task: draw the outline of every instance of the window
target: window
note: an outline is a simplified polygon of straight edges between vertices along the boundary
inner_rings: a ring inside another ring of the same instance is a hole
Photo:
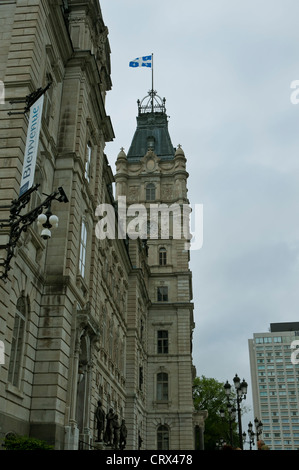
[[[281,343],[282,341],[282,337],[274,337],[274,343]]]
[[[168,354],[168,331],[166,330],[159,330],[157,333],[157,353],[160,354]]]
[[[155,146],[155,138],[153,136],[149,136],[151,137],[148,137],[147,141],[148,147],[148,149],[154,150]]]
[[[86,252],[87,232],[87,228],[86,223],[83,219],[81,229],[80,247],[79,260],[79,271],[82,277],[84,277],[85,273],[86,256]]]
[[[157,301],[160,302],[167,302],[168,300],[168,287],[166,286],[159,286],[157,289]]]
[[[88,142],[86,148],[86,153],[85,170],[85,177],[88,182],[89,182],[90,178],[90,169],[91,157],[92,149],[91,144],[92,143]]]
[[[46,122],[47,126],[49,126],[51,115],[51,113],[53,118],[52,102],[53,100],[53,91],[55,88],[53,77],[48,71],[46,74],[46,78],[48,83],[53,84],[47,90],[47,91],[44,95],[43,112],[43,116]]]
[[[155,195],[155,185],[152,183],[148,183],[146,187],[146,199],[147,201],[151,201],[155,200],[156,196]]]
[[[139,390],[142,390],[143,380],[143,368],[141,365],[139,368]]]
[[[168,401],[168,374],[163,372],[157,374],[157,401]]]
[[[157,430],[157,450],[169,450],[169,430],[168,426],[164,425],[160,425]]]
[[[161,266],[165,266],[167,263],[167,252],[165,248],[164,247],[159,249],[159,265]]]
[[[8,381],[17,387],[19,386],[21,370],[23,348],[25,327],[26,315],[26,301],[23,295],[18,300],[16,308],[11,348],[11,352],[9,365],[8,376]]]
[[[150,238],[157,239],[159,234],[158,225],[156,222],[152,221],[147,221],[147,237]]]
[[[272,337],[259,337],[255,338],[255,340],[256,344],[267,343],[272,343]]]

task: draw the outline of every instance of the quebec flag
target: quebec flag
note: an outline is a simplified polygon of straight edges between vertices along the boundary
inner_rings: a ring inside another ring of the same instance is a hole
[[[152,57],[150,54],[149,56],[145,56],[138,58],[135,59],[129,62],[129,66],[132,67],[152,67]]]

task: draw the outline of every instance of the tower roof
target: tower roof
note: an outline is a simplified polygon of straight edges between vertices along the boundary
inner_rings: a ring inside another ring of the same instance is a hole
[[[161,99],[154,90],[151,90],[145,98],[141,102],[138,100],[138,106],[137,127],[130,147],[127,156],[128,161],[138,161],[146,154],[149,149],[152,149],[157,156],[163,160],[169,160],[174,158],[175,150],[172,144],[168,129],[168,122],[165,105],[165,98]]]

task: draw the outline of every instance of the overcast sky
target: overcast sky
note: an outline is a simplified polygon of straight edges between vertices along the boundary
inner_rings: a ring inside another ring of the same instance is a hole
[[[181,144],[187,159],[189,198],[191,205],[203,204],[204,242],[201,250],[191,252],[191,266],[193,277],[195,327],[193,356],[198,376],[212,377],[220,381],[232,380],[236,373],[249,383],[248,406],[252,403],[251,396],[248,340],[254,333],[268,331],[271,322],[299,321],[299,105],[291,103],[291,82],[299,79],[299,4],[298,0],[152,0],[100,0],[103,18],[109,30],[113,86],[107,97],[106,110],[111,117],[116,139],[105,147],[112,168],[121,147],[128,151],[136,127],[137,99],[142,99],[151,88],[151,69],[128,67],[129,60],[154,53],[154,88],[166,101],[170,135],[174,146]],[[246,431],[248,420],[242,424]]]

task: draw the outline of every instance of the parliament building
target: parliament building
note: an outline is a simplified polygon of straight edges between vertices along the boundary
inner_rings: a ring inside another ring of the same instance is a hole
[[[11,434],[40,438],[60,450],[119,448],[119,436],[107,443],[106,432],[109,412],[113,414],[118,430],[123,422],[127,430],[125,450],[182,450],[203,449],[203,436],[206,413],[193,410],[192,387],[196,371],[192,359],[192,336],[194,328],[192,293],[192,274],[189,268],[190,251],[185,238],[176,236],[173,232],[176,215],[170,214],[169,236],[165,237],[159,219],[147,220],[141,236],[130,236],[119,228],[124,210],[128,221],[134,222],[130,208],[140,206],[149,214],[153,205],[182,207],[188,205],[186,159],[183,149],[172,145],[164,100],[153,90],[136,105],[137,122],[130,148],[116,154],[116,171],[114,175],[105,152],[105,144],[114,140],[113,119],[106,114],[105,99],[112,86],[108,33],[98,0],[1,0],[0,78],[5,90],[5,102],[0,105],[0,337],[3,356],[0,366],[0,440]],[[34,187],[20,199],[20,189],[28,131],[30,104],[38,93],[44,97],[34,175]],[[47,207],[60,221],[49,237],[42,237],[40,225],[35,217],[12,243],[13,223],[17,216],[11,208],[21,207],[18,220],[23,224],[22,214],[32,213],[53,193],[66,196],[55,197]],[[117,228],[115,237],[104,236],[100,207],[112,207],[112,222]],[[102,407],[104,419],[99,425],[98,406]],[[7,265],[7,257],[12,248],[13,253]]]

